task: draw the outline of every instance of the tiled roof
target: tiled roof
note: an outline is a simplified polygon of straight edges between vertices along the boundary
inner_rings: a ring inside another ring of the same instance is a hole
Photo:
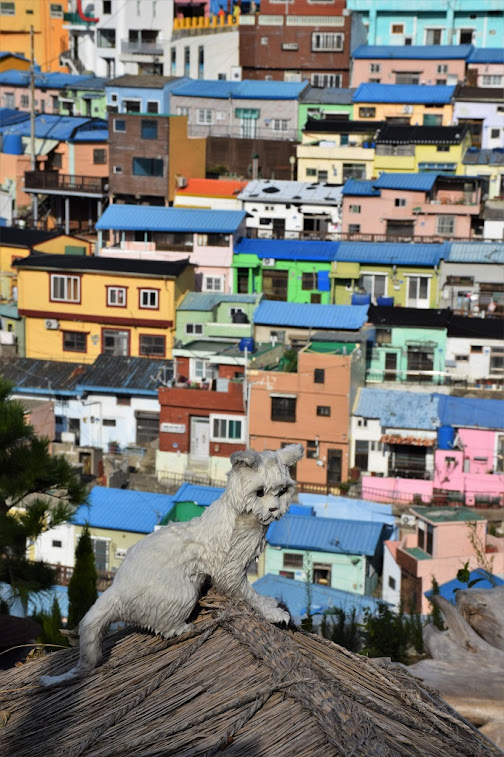
[[[376,196],[380,196],[379,190],[375,188],[375,180],[369,180],[347,179],[343,187],[343,196],[361,196],[365,197]]]
[[[177,308],[178,311],[201,311],[206,312],[214,310],[220,303],[252,304],[257,303],[260,295],[254,294],[227,294],[196,292],[188,292]]]
[[[184,502],[191,502],[203,506],[209,506],[215,501],[224,493],[225,489],[220,487],[197,485],[187,482],[182,485],[172,497],[173,503]]]
[[[110,391],[135,395],[150,395],[157,398],[159,386],[173,377],[173,361],[137,357],[116,356],[101,354],[96,359],[92,365],[88,366],[86,373],[79,383],[78,387],[79,393],[103,391]]]
[[[255,254],[260,259],[270,259],[281,260],[331,262],[336,258],[340,242],[322,241],[313,241],[256,239],[243,238],[235,245],[234,254]]]
[[[133,205],[123,204],[110,204],[95,225],[97,230],[138,230],[204,233],[235,233],[245,217],[245,211],[196,209],[186,209],[170,207]]]
[[[265,180],[255,180],[248,182],[245,188],[240,193],[237,199],[250,202],[287,203],[295,203],[326,205],[336,205],[341,201],[342,187],[330,185],[323,183],[315,183],[270,179]]]
[[[455,90],[455,86],[442,85],[386,84],[365,82],[357,88],[353,98],[355,103],[377,103],[434,104],[441,105],[450,103]]]
[[[453,263],[469,263],[492,264],[500,264],[504,263],[504,242],[452,242],[449,246],[449,253],[446,262]]]
[[[145,534],[151,533],[174,504],[173,498],[167,495],[134,490],[118,489],[96,486],[89,492],[88,499],[89,505],[80,506],[71,520],[74,524],[82,526],[88,523],[91,528],[97,528]]]
[[[203,197],[218,198],[235,198],[244,188],[247,184],[247,180],[227,180],[199,178],[189,178],[186,187],[177,189],[177,195],[183,196],[186,195],[195,195]]]
[[[450,395],[433,394],[434,398],[438,400],[438,413],[441,424],[458,427],[504,430],[504,404],[502,400],[483,399],[463,397],[457,397]]]
[[[172,277],[178,276],[188,264],[188,259],[173,261],[143,260],[132,258],[68,255],[61,255],[37,253],[18,260],[16,264],[17,268],[35,268],[43,270],[68,270],[90,272],[126,273],[157,276]]]
[[[307,86],[307,81],[295,82],[252,80],[234,81],[218,80],[189,80],[176,88],[175,95],[180,96],[225,99],[250,99],[297,100]]]
[[[376,132],[384,126],[386,122],[382,121],[364,121],[354,120],[334,119],[326,117],[322,119],[314,118],[308,118],[303,129],[304,132],[319,133],[351,134],[364,133],[372,133]]]
[[[266,536],[267,544],[284,548],[325,552],[340,554],[350,554],[372,556],[376,554],[382,537],[387,538],[390,532],[390,527],[380,523],[338,519],[311,517],[300,515],[291,515],[287,513],[281,520],[273,522],[269,527]]]
[[[303,92],[300,98],[301,102],[307,103],[328,104],[346,104],[351,105],[355,88],[344,88],[318,87],[308,86]]]
[[[367,320],[368,306],[335,305],[305,304],[263,300],[255,311],[254,318],[254,324],[260,325],[285,326],[318,329],[339,329],[356,330],[361,328]]]
[[[379,389],[363,387],[360,391],[358,399],[353,415],[358,417],[378,419],[382,427],[391,428],[435,431],[438,426],[438,401],[436,396],[430,394],[410,391],[403,388],[396,390]]]
[[[59,394],[67,394],[78,395],[77,385],[86,373],[89,366],[74,362],[55,361],[16,357],[0,358],[0,375],[14,386],[14,393],[22,392],[48,395]]]
[[[373,181],[373,187],[380,189],[398,189],[408,191],[414,191],[427,192],[431,190],[435,183],[438,175],[435,173],[382,173],[379,178]]]
[[[443,60],[468,59],[473,51],[473,46],[470,44],[463,44],[459,45],[413,45],[409,46],[401,45],[361,45],[352,52],[353,59],[368,59],[375,60],[384,59],[397,60],[401,59],[418,60]]]
[[[337,251],[335,259],[339,261],[382,264],[394,264],[424,266],[432,267],[438,265],[440,260],[448,255],[448,246],[445,242],[440,244],[428,243],[416,243],[352,242],[341,242]]]
[[[50,232],[39,230],[14,227],[7,226],[0,228],[0,244],[2,245],[19,247],[24,248],[28,248],[48,240],[60,236],[60,232]]]
[[[467,60],[468,63],[502,64],[504,63],[504,47],[491,48],[483,48],[473,49]]]
[[[379,132],[376,137],[376,144],[460,144],[467,130],[467,126],[463,125],[459,126],[438,126],[406,125],[386,124]]]

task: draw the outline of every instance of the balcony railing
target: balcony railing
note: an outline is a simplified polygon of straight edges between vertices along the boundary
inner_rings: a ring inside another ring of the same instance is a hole
[[[70,566],[66,566],[59,564],[51,564],[50,566],[55,572],[55,581],[57,585],[68,586],[74,569]],[[112,584],[115,573],[111,571],[97,570],[97,591],[102,592],[104,591]]]
[[[392,242],[415,242],[424,243],[454,241],[479,241],[483,242],[502,241],[501,239],[489,239],[476,235],[464,237],[453,235],[434,235],[430,236],[386,234],[335,232],[293,231],[289,230],[279,231],[264,229],[247,228],[246,236],[250,238],[289,239],[332,241]]]
[[[47,193],[60,193],[69,192],[81,194],[106,195],[108,188],[108,178],[87,176],[62,174],[52,171],[27,171],[25,174],[25,191],[35,191]]]
[[[504,376],[500,375],[492,375],[482,378],[476,378],[466,374],[458,374],[440,371],[402,370],[393,370],[382,368],[384,369],[371,369],[366,372],[366,384],[389,382],[394,383],[428,383],[436,385],[450,386],[469,387],[472,389],[489,390],[502,390],[504,382]]]
[[[297,141],[297,129],[282,129],[276,130],[272,127],[260,128],[246,127],[242,127],[238,124],[234,125],[200,124],[188,124],[188,137],[213,137],[243,139],[262,139],[288,141]]]
[[[146,41],[138,40],[134,41],[126,40],[121,40],[121,54],[134,55],[138,54],[149,55],[163,55],[164,51],[164,47],[167,41],[162,39],[152,40]]]

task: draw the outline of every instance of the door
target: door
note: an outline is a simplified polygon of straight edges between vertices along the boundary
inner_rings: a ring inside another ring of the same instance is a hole
[[[191,456],[195,458],[204,459],[209,457],[209,418],[191,418]]]
[[[385,352],[385,368],[384,381],[397,381],[397,353],[393,352]]]
[[[342,451],[335,449],[328,449],[327,456],[327,484],[329,487],[334,486],[341,482],[342,466]]]

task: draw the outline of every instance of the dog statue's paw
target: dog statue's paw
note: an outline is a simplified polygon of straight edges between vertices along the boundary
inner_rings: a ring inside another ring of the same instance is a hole
[[[283,623],[288,624],[290,620],[290,616],[289,613],[283,610],[278,606],[274,608],[269,606],[264,614],[266,619],[273,623]]]

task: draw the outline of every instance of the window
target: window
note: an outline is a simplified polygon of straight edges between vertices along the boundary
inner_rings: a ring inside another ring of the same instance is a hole
[[[496,128],[498,129],[491,129],[490,135],[491,139],[495,139],[500,137],[500,129]]]
[[[396,588],[396,580],[394,577],[390,576],[388,578],[388,585],[390,589],[395,590]]]
[[[437,145],[436,148],[437,152],[449,152],[450,150],[450,146],[448,145]]]
[[[376,113],[376,108],[374,107],[359,107],[359,117],[362,118],[370,118],[375,117]]]
[[[126,122],[124,119],[120,119],[114,118],[113,121],[113,131],[116,132],[126,132]]]
[[[159,309],[159,290],[155,289],[139,289],[140,298],[139,305],[140,308],[155,309]]]
[[[325,382],[325,369],[320,369],[318,368],[314,370],[314,383],[319,383],[324,384]]]
[[[289,553],[283,553],[283,567],[288,568],[303,569],[304,558],[303,554]]]
[[[495,86],[497,87],[501,86],[502,80],[502,75],[482,75],[482,87],[491,87]]]
[[[203,283],[203,291],[212,292],[223,292],[223,277],[204,276]]]
[[[429,298],[429,278],[426,276],[408,276],[408,306],[414,307],[421,303],[428,306]]]
[[[504,374],[504,348],[500,347],[492,347],[490,355],[490,375],[500,375]]]
[[[171,48],[170,55],[170,66],[171,76],[176,76],[176,48]]]
[[[355,445],[355,467],[362,471],[368,471],[369,441],[360,440],[356,440]]]
[[[100,164],[106,164],[107,160],[106,159],[107,154],[105,149],[94,149],[93,152],[93,164],[97,165]]]
[[[214,123],[214,115],[212,109],[197,109],[197,123],[203,125],[210,125]]]
[[[116,40],[116,36],[115,29],[109,29],[99,28],[97,31],[97,46],[101,48],[115,48]]]
[[[437,73],[440,74],[447,74],[448,72],[448,65],[446,64],[438,64],[437,67]]]
[[[110,15],[111,13],[111,0],[103,0],[103,15]]]
[[[110,419],[104,418],[102,422],[103,427],[104,426],[111,427],[115,427],[116,425],[116,420],[114,419]]]
[[[312,290],[318,288],[317,273],[315,272],[303,272],[302,275],[302,290]]]
[[[7,16],[14,16],[15,14],[15,3],[13,2],[0,2],[0,15]]]
[[[277,132],[286,131],[288,128],[288,120],[286,119],[272,119],[271,122],[271,126],[272,130]]]
[[[138,176],[163,177],[164,173],[164,168],[163,159],[149,158],[134,157],[132,163],[132,171],[133,175]]]
[[[122,167],[120,166],[114,165],[113,168],[113,173],[116,174],[122,174],[123,172]]]
[[[165,357],[165,337],[156,335],[144,334],[140,334],[139,341],[139,354],[142,356],[146,356]]]
[[[22,94],[20,100],[21,108],[27,108],[29,105],[29,99],[28,95],[26,95]]]
[[[122,112],[129,113],[140,113],[141,109],[141,100],[123,100],[122,105]]]
[[[63,6],[60,4],[51,3],[50,6],[50,17],[53,18],[58,18],[62,19],[63,17]]]
[[[459,29],[459,44],[472,44],[473,38],[474,29]]]
[[[188,77],[190,76],[190,48],[185,46],[184,51],[184,75]]]
[[[425,547],[425,551],[429,554],[433,555],[433,533],[434,529],[432,524],[427,524],[426,542]]]
[[[192,334],[197,335],[201,335],[203,332],[203,324],[197,323],[187,323],[185,328],[186,334],[190,335]]]
[[[188,122],[189,124],[190,109],[189,107],[181,106],[177,106],[177,107],[176,111],[177,115],[185,116],[188,118]]]
[[[142,119],[141,124],[141,139],[157,139],[158,135],[158,126],[157,121],[153,120],[148,120]]]
[[[482,345],[471,345],[470,349],[471,353],[481,353],[483,352],[483,348]]]
[[[351,234],[359,234],[361,229],[361,228],[360,224],[349,224],[348,231]]]
[[[330,406],[317,406],[317,416],[326,417],[330,417],[331,413],[331,409]]]
[[[381,64],[377,63],[370,63],[369,65],[369,69],[370,73],[380,73],[381,71]]]
[[[366,166],[362,164],[343,163],[343,180],[344,182],[349,179],[366,179]]]
[[[199,45],[198,50],[198,79],[204,79],[204,47]]]
[[[245,426],[244,419],[231,416],[220,416],[210,415],[211,441],[218,441],[235,443],[243,441],[243,437]]]
[[[60,153],[55,152],[52,156],[51,165],[53,169],[56,168],[62,168],[62,154]]]
[[[116,356],[129,356],[129,332],[127,331],[107,329],[103,329],[102,333],[103,337],[103,353]]]
[[[360,277],[359,286],[363,293],[370,294],[372,299],[376,301],[377,298],[386,295],[386,282],[387,278],[386,275],[376,274],[364,274]]]
[[[4,103],[6,108],[9,108],[14,109],[15,107],[15,97],[13,92],[11,93],[6,93],[8,92],[4,93]]]
[[[317,169],[313,168],[307,168],[306,171],[306,176],[309,177],[316,177],[317,175]]]
[[[424,45],[441,45],[442,41],[442,29],[432,28],[426,28],[425,31],[425,40]]]
[[[402,73],[396,73],[395,78],[395,84],[419,84],[420,80],[420,74],[416,72],[404,72]]]
[[[158,101],[147,101],[147,113],[156,114],[159,112],[159,105]]]
[[[361,206],[359,205],[350,205],[349,207],[350,213],[357,213],[357,214],[361,212]]]
[[[51,274],[51,300],[76,303],[80,302],[80,278],[77,276],[68,276],[55,274]]]
[[[404,24],[392,24],[391,27],[391,34],[404,34]]]
[[[340,33],[326,33],[314,32],[312,35],[312,51],[343,51],[344,34]]]
[[[126,307],[126,287],[112,287],[108,286],[107,289],[107,305],[113,307]]]
[[[87,337],[86,333],[65,331],[63,333],[63,351],[82,352],[87,352]]]
[[[376,345],[391,344],[392,342],[392,332],[390,328],[379,328],[376,332]]]
[[[62,546],[62,541],[60,540],[52,540],[52,547],[55,548],[61,548]]]
[[[297,398],[294,396],[279,395],[271,397],[271,421],[296,422],[296,404]]]
[[[404,198],[395,198],[394,205],[395,203],[395,207],[405,207],[406,205],[406,199]]]
[[[104,571],[108,570],[109,564],[109,542],[108,540],[91,537],[96,569],[99,571]]]
[[[455,231],[455,216],[447,215],[438,215],[437,218],[436,229],[438,234],[449,235],[453,235]]]
[[[328,87],[335,88],[340,88],[342,85],[342,78],[341,74],[330,74],[317,73],[311,74],[310,81],[311,85],[318,88],[324,88]]]
[[[263,269],[262,276],[262,290],[266,298],[276,300],[287,301],[288,281],[289,272],[286,270],[277,270],[279,271]]]

